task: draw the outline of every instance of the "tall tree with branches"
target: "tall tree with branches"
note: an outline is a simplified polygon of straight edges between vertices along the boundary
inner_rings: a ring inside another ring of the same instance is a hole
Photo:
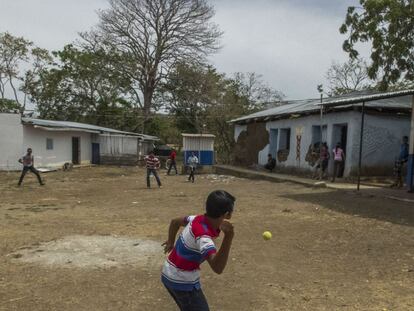
[[[364,60],[360,59],[350,59],[344,63],[338,63],[334,62],[328,70],[326,74],[326,78],[329,84],[329,90],[328,95],[340,95],[355,91],[365,90],[373,87],[370,79],[368,75],[368,66]]]
[[[369,78],[374,79],[381,78],[379,89],[385,90],[394,83],[398,83],[402,80],[414,81],[414,0],[360,0],[361,7],[349,7],[345,21],[341,27],[340,32],[349,36],[344,42],[343,47],[344,51],[348,52],[351,58],[356,59],[359,54],[356,47],[357,42],[372,42],[371,59],[371,64],[368,70]]]
[[[80,35],[89,43],[94,46],[98,44],[117,51],[123,57],[120,66],[123,73],[133,82],[130,90],[136,101],[141,106],[144,116],[144,121],[148,121],[154,105],[153,98],[161,82],[177,63],[185,61],[203,61],[205,57],[219,49],[219,40],[221,33],[217,26],[211,21],[214,14],[213,7],[204,0],[109,0],[110,8],[99,12],[100,21],[97,27],[89,32]]]

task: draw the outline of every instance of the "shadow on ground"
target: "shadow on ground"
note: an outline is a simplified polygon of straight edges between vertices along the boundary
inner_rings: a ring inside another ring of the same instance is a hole
[[[414,226],[414,204],[409,202],[402,202],[377,196],[371,191],[381,191],[381,189],[376,190],[371,190],[369,194],[361,193],[354,191],[337,191],[337,196],[332,196],[332,192],[322,192],[295,194],[283,195],[281,197],[298,201],[299,202],[306,202],[318,205],[322,207],[333,211],[360,217],[375,219],[379,220],[407,226]]]

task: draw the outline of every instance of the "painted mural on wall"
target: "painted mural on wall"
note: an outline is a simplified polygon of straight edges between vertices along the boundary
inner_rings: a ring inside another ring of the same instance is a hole
[[[307,162],[310,166],[314,166],[317,162],[319,159],[319,148],[318,144],[310,144],[308,148],[308,149],[307,153],[305,157],[305,162]]]
[[[236,165],[245,166],[249,166],[257,164],[258,160],[258,156],[259,152],[267,146],[269,142],[269,133],[266,129],[266,123],[249,123],[245,131],[241,132],[237,140],[234,150],[234,161]]]
[[[283,149],[285,150],[278,150],[277,155],[277,159],[279,162],[283,162],[287,161],[289,154],[289,150],[287,149]]]

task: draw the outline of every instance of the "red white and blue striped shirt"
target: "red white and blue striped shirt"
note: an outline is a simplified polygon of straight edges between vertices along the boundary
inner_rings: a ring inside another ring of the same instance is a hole
[[[155,169],[159,168],[160,164],[160,162],[158,158],[154,156],[148,155],[150,156],[147,156],[143,159],[145,160],[147,169]]]
[[[162,281],[167,287],[175,290],[188,291],[195,289],[200,289],[200,264],[205,261],[208,257],[216,252],[216,248],[213,240],[219,235],[220,231],[213,228],[209,223],[207,218],[202,214],[197,216],[189,216],[184,219],[188,223],[177,240],[173,250],[172,250],[163,266],[162,273]]]

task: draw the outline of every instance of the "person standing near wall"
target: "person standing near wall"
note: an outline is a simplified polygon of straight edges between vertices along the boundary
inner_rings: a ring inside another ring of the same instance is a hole
[[[192,181],[193,184],[195,180],[195,171],[197,166],[199,162],[198,158],[197,157],[193,151],[191,155],[188,159],[187,162],[187,163],[190,169],[190,174],[188,178],[188,181]]]
[[[271,154],[268,154],[268,158],[267,165],[266,163],[264,167],[267,171],[268,169],[272,173],[276,166],[276,159],[273,158]]]
[[[345,160],[345,154],[342,148],[340,143],[337,143],[336,147],[333,150],[334,166],[334,170],[332,180],[332,182],[335,182],[335,180],[339,173],[341,169],[344,164]]]
[[[409,151],[408,136],[404,136],[402,139],[402,143],[400,147],[400,150],[399,155],[394,165],[394,171],[395,179],[396,177],[394,184],[390,187],[395,187],[402,188],[404,184],[402,175],[404,164],[408,161]]]
[[[152,174],[156,179],[159,188],[162,188],[161,182],[157,172],[157,170],[160,166],[160,162],[158,158],[154,156],[154,152],[150,151],[148,156],[145,157],[146,166],[147,170],[147,178],[146,176],[147,184],[147,188],[149,189],[151,188],[150,181],[150,175]]]
[[[320,174],[319,179],[322,180],[326,177],[326,170],[328,166],[330,157],[329,150],[329,149],[326,142],[324,142],[321,147],[320,150]]]
[[[18,160],[19,163],[23,164],[23,169],[17,186],[21,186],[23,180],[27,172],[30,171],[34,174],[36,175],[40,185],[45,185],[40,176],[39,172],[35,169],[34,164],[34,158],[31,147],[30,149],[29,147],[26,154],[22,156],[23,157]]]
[[[178,174],[176,164],[176,158],[177,154],[175,150],[176,149],[172,149],[172,150],[169,157],[170,161],[168,170],[167,175],[169,175],[172,168],[174,167],[176,175]]]

